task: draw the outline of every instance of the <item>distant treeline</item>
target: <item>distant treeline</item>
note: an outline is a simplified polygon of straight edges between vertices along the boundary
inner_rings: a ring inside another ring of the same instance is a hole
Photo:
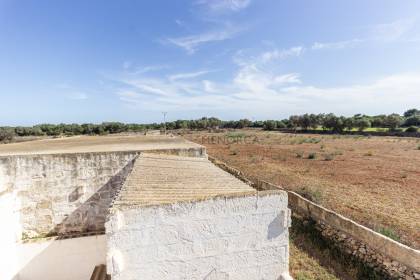
[[[195,130],[225,128],[230,128],[241,129],[247,127],[262,128],[266,130],[279,130],[283,129],[302,130],[326,130],[338,133],[348,130],[356,130],[363,131],[369,128],[376,128],[387,129],[391,131],[396,131],[401,130],[406,127],[405,131],[410,132],[417,132],[420,125],[420,109],[410,109],[402,115],[396,114],[371,116],[358,114],[351,117],[337,116],[333,114],[313,114],[295,115],[291,116],[287,119],[281,120],[252,121],[247,119],[242,119],[234,121],[225,121],[212,117],[209,118],[205,117],[195,120],[179,120],[165,123],[168,130],[179,129],[190,129]],[[164,129],[164,123],[141,124],[127,124],[119,122],[105,122],[101,124],[42,124],[29,127],[0,127],[0,141],[8,141],[12,139],[16,136],[53,136],[66,135],[70,136],[75,135],[95,135],[112,134],[126,132],[143,132],[149,130]]]

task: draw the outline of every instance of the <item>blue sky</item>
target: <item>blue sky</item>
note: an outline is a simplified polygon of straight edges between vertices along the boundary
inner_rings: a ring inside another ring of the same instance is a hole
[[[28,125],[38,123],[123,121],[128,122],[150,122],[162,120],[162,111],[167,111],[169,120],[214,116],[224,119],[281,119],[293,114],[330,112],[346,115],[361,113],[373,114],[402,112],[406,109],[420,106],[420,1],[358,0],[346,1],[306,0],[225,0],[77,1],[26,1],[0,0],[0,125]]]

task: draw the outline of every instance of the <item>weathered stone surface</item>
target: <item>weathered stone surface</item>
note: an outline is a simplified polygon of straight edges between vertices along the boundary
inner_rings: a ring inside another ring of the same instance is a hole
[[[168,154],[177,154],[191,156],[206,157],[205,148],[176,137],[163,137],[111,136],[109,137],[77,137],[27,142],[0,146],[0,196],[7,193],[12,193],[16,200],[15,206],[21,227],[16,234],[26,237],[32,237],[49,235],[57,233],[62,234],[95,230],[103,231],[105,218],[112,200],[130,171],[134,159],[144,150]]]

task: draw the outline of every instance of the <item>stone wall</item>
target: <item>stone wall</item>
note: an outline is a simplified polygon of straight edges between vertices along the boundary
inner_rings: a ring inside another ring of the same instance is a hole
[[[371,275],[372,279],[405,279],[409,280],[420,279],[420,251],[395,241],[335,212],[325,208],[311,201],[292,191],[288,191],[289,205],[293,212],[310,221],[316,222],[313,229],[319,232],[320,236],[333,247],[349,260],[351,259],[354,264],[364,270],[371,270],[371,272],[362,271]],[[259,180],[254,184],[260,189],[264,189],[268,190],[279,189],[279,187],[264,181]]]
[[[109,206],[116,192],[121,186],[125,178],[131,169],[133,161],[137,157],[137,152],[111,152],[109,153],[59,154],[49,155],[33,155],[0,157],[0,190],[9,191],[15,194],[15,212],[19,217],[20,228],[16,231],[24,238],[42,237],[50,235],[83,232],[89,232],[103,231],[105,220]]]
[[[377,279],[420,279],[420,251],[395,241],[335,212],[321,206],[306,199],[293,191],[287,191],[289,200],[288,203],[293,212],[303,216],[312,220],[316,223],[316,228],[324,238],[329,240],[337,248],[354,259],[365,264],[367,268],[371,268],[374,272],[383,275]],[[223,163],[214,158],[208,158],[221,168],[253,186],[259,190],[277,190],[283,189],[266,181],[258,180],[250,181],[242,172]]]
[[[290,213],[287,207],[287,193],[280,191],[274,191],[247,196],[221,197],[200,201],[179,203],[122,210],[115,210],[106,224],[107,240],[108,246],[107,269],[113,280],[134,280],[141,276],[142,280],[157,279],[205,279],[209,280],[232,279],[290,279],[288,275],[288,228],[290,224]]]

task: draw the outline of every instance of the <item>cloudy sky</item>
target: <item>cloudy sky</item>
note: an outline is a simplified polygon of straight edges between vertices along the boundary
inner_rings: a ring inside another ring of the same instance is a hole
[[[128,122],[161,122],[163,111],[167,112],[170,120],[213,116],[225,119],[280,119],[293,114],[331,112],[343,115],[393,113],[420,106],[420,1],[361,0],[343,1],[319,0],[204,0],[100,1],[92,0],[52,1],[36,0],[28,1],[0,0],[0,125],[26,125],[38,123],[123,121]]]

